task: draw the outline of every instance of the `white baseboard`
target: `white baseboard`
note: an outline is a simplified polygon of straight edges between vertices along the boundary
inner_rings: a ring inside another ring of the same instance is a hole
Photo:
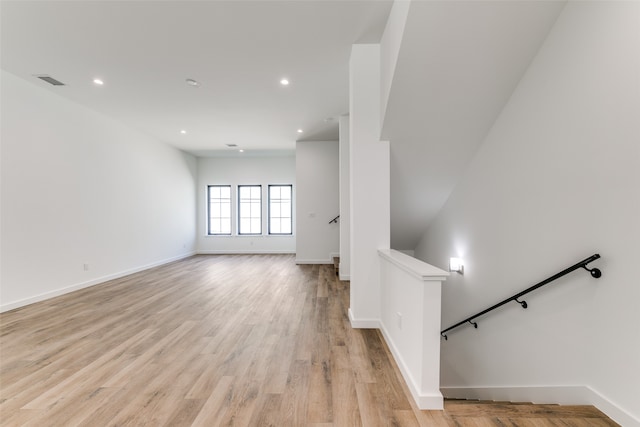
[[[531,387],[524,386],[520,387],[441,387],[441,391],[446,398],[488,400],[518,402],[529,402],[539,404],[557,404],[572,405],[587,404],[586,399],[586,390],[584,386],[533,386]]]
[[[380,321],[377,319],[356,319],[353,315],[351,308],[349,308],[348,311],[351,327],[355,329],[380,329]]]
[[[347,275],[339,274],[339,279],[342,281],[350,281],[350,275]]]
[[[275,254],[295,254],[295,252],[288,250],[198,250],[197,253],[199,255],[252,255]]]
[[[326,264],[333,265],[334,263],[334,258],[340,256],[339,252],[333,252],[335,253],[330,253],[328,258],[326,259],[296,259],[296,264],[322,264],[322,265]]]
[[[149,264],[133,268],[116,273],[111,274],[55,290],[44,293],[7,304],[0,305],[0,313],[11,310],[59,296],[78,290],[93,286],[112,280],[155,267],[189,257],[195,255],[195,251],[154,262]]]
[[[296,264],[312,264],[333,265],[333,261],[330,259],[296,259]]]
[[[610,418],[622,426],[627,427],[640,427],[640,417],[635,417],[630,413],[612,402],[595,390],[590,387],[586,387],[588,390],[588,396],[590,403],[604,413]]]
[[[399,351],[387,331],[382,321],[380,330],[406,383],[417,405],[420,410],[442,410],[444,407],[444,399],[441,392],[430,394],[423,393],[412,375]]]
[[[615,404],[588,386],[525,386],[521,387],[441,387],[441,391],[446,398],[471,399],[522,402],[530,402],[540,404],[585,405],[593,405],[614,421],[625,427],[640,427],[640,420]]]

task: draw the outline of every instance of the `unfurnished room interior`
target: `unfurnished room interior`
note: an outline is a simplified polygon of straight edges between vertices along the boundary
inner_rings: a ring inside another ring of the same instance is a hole
[[[634,271],[640,250],[640,2],[631,0],[355,0],[47,1],[0,0],[0,426],[501,426],[640,426],[640,337],[635,316],[640,290]]]

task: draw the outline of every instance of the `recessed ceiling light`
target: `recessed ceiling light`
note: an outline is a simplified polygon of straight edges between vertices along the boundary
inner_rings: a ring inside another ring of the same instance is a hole
[[[285,86],[289,85],[289,80],[285,78],[282,78],[280,81],[281,85]]]
[[[303,133],[303,130],[302,129],[298,129],[297,132],[299,133]]]
[[[99,79],[100,78],[96,78],[92,81],[97,85],[102,85],[104,84],[103,80]]]
[[[240,149],[239,152],[242,153],[245,151],[242,149]]]
[[[200,83],[193,79],[189,78],[185,80],[188,85],[196,87],[200,86]]]
[[[181,135],[182,134],[186,134],[188,132],[185,130],[180,130]]]

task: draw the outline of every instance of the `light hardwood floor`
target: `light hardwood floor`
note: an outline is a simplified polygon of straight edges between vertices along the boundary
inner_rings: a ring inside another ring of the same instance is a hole
[[[347,317],[349,283],[337,280],[333,266],[297,266],[290,255],[256,255],[252,256],[197,256],[2,314],[0,342],[0,425],[5,426],[319,426],[617,426],[594,408],[545,405],[513,405],[447,401],[445,411],[417,411],[378,331],[351,329]]]

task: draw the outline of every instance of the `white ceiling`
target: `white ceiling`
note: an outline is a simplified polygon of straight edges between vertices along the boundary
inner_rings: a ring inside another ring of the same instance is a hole
[[[389,1],[8,1],[1,1],[1,65],[4,70],[102,113],[178,148],[199,155],[215,155],[231,151],[225,144],[236,144],[247,151],[294,150],[296,140],[338,140],[337,121],[325,121],[348,112],[348,61],[352,43],[379,42],[391,5]],[[35,74],[47,74],[67,85],[55,87],[35,78]],[[201,87],[190,87],[184,82],[188,77],[200,81]],[[106,83],[101,88],[91,82],[98,76]],[[280,86],[282,76],[292,81],[288,87]]]
[[[338,136],[337,121],[324,121],[348,112],[348,60],[353,43],[378,43],[393,2],[377,0],[217,1],[11,1],[1,0],[1,66],[5,70],[198,156],[231,155],[236,152],[225,145],[232,144],[261,155],[279,150],[293,151],[296,140],[335,140]],[[382,130],[382,137],[391,141],[391,240],[393,248],[412,249],[450,194],[535,55],[565,3],[561,1],[490,1],[412,0]],[[33,74],[47,74],[67,84],[56,88],[35,78]],[[196,89],[185,84],[186,78],[194,78],[202,84]],[[102,88],[91,83],[94,77],[105,79]],[[283,76],[292,82],[287,88],[278,83]]]

